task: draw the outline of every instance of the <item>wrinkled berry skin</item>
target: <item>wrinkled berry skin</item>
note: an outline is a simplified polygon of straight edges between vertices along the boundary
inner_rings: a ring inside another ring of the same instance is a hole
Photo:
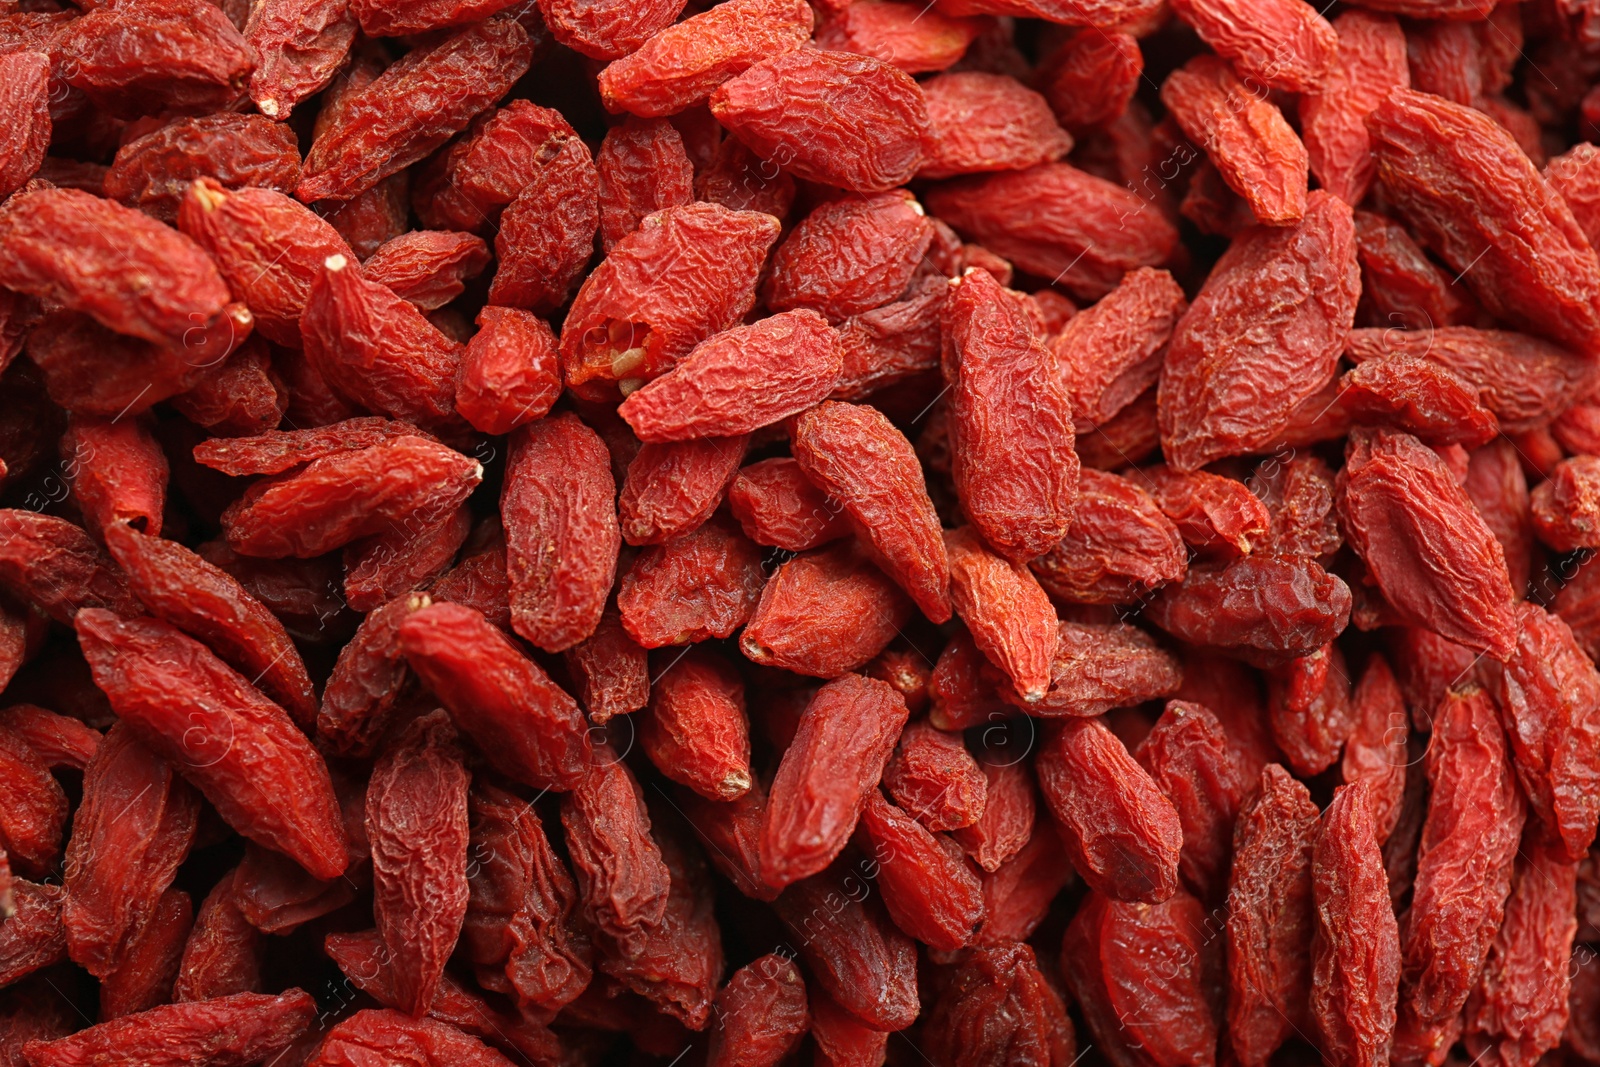
[[[1092,886],[1113,899],[1154,903],[1170,899],[1178,888],[1178,866],[1183,834],[1176,809],[1118,739],[1099,719],[1071,719],[1063,722],[1041,750],[1036,768],[1046,804],[1061,827],[1063,842],[1074,868]]]
[[[1041,555],[1065,536],[1071,524],[1079,477],[1070,403],[1048,350],[1034,334],[1021,309],[986,271],[975,271],[954,284],[941,315],[945,372],[951,390],[953,477],[964,511],[986,540],[1008,558],[1022,563]]]
[[[500,505],[507,536],[507,568],[510,579],[513,624],[518,633],[547,651],[561,651],[576,645],[595,631],[614,579],[621,540],[615,505],[616,488],[608,454],[598,436],[574,415],[562,414],[537,421],[519,430],[513,441]]]
[[[908,74],[877,58],[815,49],[801,49],[760,62],[718,87],[709,100],[712,112],[734,135],[764,159],[783,159],[786,167],[799,177],[864,193],[881,192],[902,184],[914,175],[923,161],[922,143],[928,128],[927,108],[921,90]]]
[[[1388,602],[1406,620],[1468,647],[1505,659],[1515,647],[1517,622],[1503,550],[1458,481],[1435,452],[1406,433],[1357,431],[1350,438],[1345,466],[1338,479],[1340,518],[1355,551],[1362,558]]]
[[[1256,227],[1234,241],[1176,327],[1162,372],[1159,399],[1163,451],[1169,463],[1180,471],[1193,471],[1222,456],[1263,451],[1286,426],[1290,410],[1330,381],[1354,319],[1360,284],[1351,208],[1328,193],[1311,193],[1302,219],[1289,227]]]

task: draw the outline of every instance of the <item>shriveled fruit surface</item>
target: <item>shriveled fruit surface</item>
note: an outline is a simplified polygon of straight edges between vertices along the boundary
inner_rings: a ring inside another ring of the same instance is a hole
[[[1600,0],[554,0],[0,0],[0,1067],[1600,1067]]]

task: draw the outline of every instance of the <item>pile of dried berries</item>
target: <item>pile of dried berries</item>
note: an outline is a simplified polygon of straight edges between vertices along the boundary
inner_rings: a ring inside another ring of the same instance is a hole
[[[1322,13],[1302,0],[210,0],[205,0],[0,0],[0,1067],[579,1067],[608,1064],[997,1067],[1600,1066],[1600,408],[1600,91],[1600,0],[1365,0]]]

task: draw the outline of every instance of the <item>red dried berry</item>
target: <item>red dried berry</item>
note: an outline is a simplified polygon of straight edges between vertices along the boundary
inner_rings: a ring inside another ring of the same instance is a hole
[[[876,409],[828,401],[804,413],[795,420],[791,434],[793,454],[808,479],[841,504],[860,529],[885,571],[902,586],[931,621],[942,622],[950,617],[948,564],[939,528],[914,451],[901,433]]]
[[[748,326],[733,327],[700,343],[665,374],[630,394],[617,410],[644,442],[680,441],[711,437],[731,437],[752,432],[802,412],[830,395],[842,364],[838,335],[817,312],[803,309],[776,314]]]
[[[1350,438],[1346,465],[1339,478],[1339,509],[1343,527],[1388,602],[1407,622],[1434,630],[1443,637],[1502,658],[1514,649],[1516,622],[1503,551],[1466,494],[1439,456],[1408,434],[1358,431]]]
[[[905,594],[852,544],[805,553],[782,564],[761,590],[759,599],[740,638],[740,650],[753,662],[817,677],[834,678],[865,665],[893,639],[914,612]]]
[[[1399,935],[1365,782],[1339,787],[1322,817],[1313,848],[1312,877],[1315,923],[1311,956],[1312,972],[1309,1014],[1326,1054],[1333,1062],[1352,1065],[1388,1062],[1392,1043],[1401,966]]]
[[[1308,198],[1304,217],[1290,227],[1255,227],[1231,246],[1176,327],[1162,373],[1159,399],[1163,453],[1174,468],[1189,472],[1224,456],[1264,450],[1285,429],[1291,408],[1314,394],[1331,378],[1353,321],[1360,286],[1350,208],[1330,194],[1313,192]],[[1261,285],[1263,275],[1276,279],[1271,287]]]
[[[1045,801],[1060,827],[1071,864],[1090,886],[1116,899],[1154,903],[1170,899],[1177,890],[1182,831],[1176,809],[1113,733],[1099,719],[1067,719],[1051,734],[1035,763]]]
[[[607,109],[649,117],[675,114],[709,96],[720,84],[762,60],[800,48],[810,36],[814,17],[810,6],[798,0],[737,0],[716,6],[661,30],[601,71],[598,78],[600,96]]]
[[[676,657],[653,682],[649,710],[638,730],[646,754],[665,776],[685,785],[709,799],[731,802],[751,789],[749,725],[745,711],[744,685],[731,664],[710,652],[693,648]]]
[[[910,180],[923,162],[922,142],[928,131],[928,112],[921,90],[908,74],[875,57],[815,49],[801,49],[761,61],[717,87],[709,102],[713,115],[739,139],[764,159],[775,159],[795,176],[864,193],[882,192]]]
[[[537,788],[562,790],[574,788],[583,779],[591,743],[583,716],[575,701],[561,689],[501,631],[491,625],[480,613],[458,604],[438,603],[409,613],[398,626],[398,640],[408,663],[445,705],[462,731],[476,741],[490,763],[504,774]]]
[[[1309,1025],[1308,1006],[1312,970],[1306,949],[1313,932],[1312,867],[1319,812],[1304,786],[1277,764],[1264,768],[1256,792],[1241,805],[1232,833],[1233,862],[1227,901],[1228,1032],[1233,1052],[1246,1067],[1263,1065],[1284,1041]]]
[[[615,509],[615,487],[608,456],[598,436],[572,414],[544,418],[520,429],[512,442],[501,500],[501,513],[506,532],[512,620],[518,633],[546,651],[562,651],[589,637],[597,625],[615,576],[620,538]]]
[[[985,539],[1007,557],[1022,563],[1041,555],[1069,534],[1079,478],[1068,396],[1047,349],[1030,328],[1020,308],[987,272],[978,271],[955,284],[941,314],[946,379],[951,391],[951,439],[955,487],[964,511]]]
[[[485,306],[477,317],[478,330],[466,346],[455,387],[455,408],[476,430],[493,435],[505,434],[526,423],[545,416],[560,394],[561,372],[555,335],[543,319],[520,309]]]
[[[874,792],[907,717],[904,701],[889,684],[849,673],[821,688],[804,709],[795,738],[784,754],[771,788],[761,846],[761,874],[767,885],[780,889],[823,871],[847,843],[869,795]]]
[[[326,764],[286,714],[198,642],[169,625],[149,619],[126,620],[99,608],[80,611],[73,623],[98,687],[105,691],[120,719],[129,724],[140,741],[162,756],[198,788],[231,826],[246,837],[284,852],[317,877],[334,878],[348,865],[344,834]]]
[[[515,19],[502,14],[468,27],[435,43],[407,53],[343,103],[339,114],[313,140],[295,196],[306,203],[324,199],[348,200],[429,155],[500,97],[528,70],[533,48],[526,31]]]

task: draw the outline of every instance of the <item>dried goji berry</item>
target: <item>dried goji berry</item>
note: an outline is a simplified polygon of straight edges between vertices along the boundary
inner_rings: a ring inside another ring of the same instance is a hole
[[[200,177],[212,178],[224,188],[263,187],[285,193],[292,192],[300,177],[299,151],[293,130],[259,116],[224,112],[213,115],[177,119],[121,146],[104,182],[105,195],[170,223],[174,221],[191,182]]]
[[[64,80],[87,95],[96,104],[126,115],[221,110],[239,96],[251,72],[252,56],[248,45],[220,8],[200,0],[143,0],[133,5],[110,3],[96,6],[68,24],[52,42],[52,50],[70,59],[61,70]]]
[[[266,0],[252,5],[243,33],[256,58],[249,84],[249,95],[262,114],[282,122],[298,104],[331,83],[348,57],[358,28],[356,19],[347,4],[326,0]]]
[[[1157,1067],[1211,1067],[1217,1060],[1219,949],[1208,937],[1205,911],[1198,901],[1181,890],[1161,904],[1132,904],[1093,891],[1080,905],[1062,943],[1063,972],[1093,1036],[1113,1063]]]
[[[952,573],[952,600],[957,614],[967,626],[979,648],[994,665],[1006,673],[1017,695],[1030,703],[1043,699],[1051,682],[1051,660],[1057,637],[1056,613],[1034,575],[1024,565],[1001,558],[987,548],[972,528],[964,527],[944,535]]]
[[[1506,130],[1482,112],[1432,96],[1397,88],[1368,118],[1379,180],[1386,199],[1405,217],[1421,240],[1463,277],[1481,304],[1499,319],[1586,353],[1600,345],[1600,265],[1565,201],[1547,185]]]
[[[1339,759],[1341,748],[1354,726],[1351,704],[1351,684],[1342,652],[1335,643],[1326,646],[1268,671],[1268,719],[1273,739],[1295,773],[1308,777],[1321,773]]]
[[[253,335],[224,361],[206,369],[204,375],[187,390],[171,398],[173,408],[190,421],[212,433],[246,435],[259,433],[276,426],[286,414],[290,398],[288,387],[271,364],[270,353],[264,341]]]
[[[106,543],[126,574],[134,593],[145,607],[168,622],[204,640],[278,702],[302,725],[309,725],[316,713],[316,702],[304,663],[280,621],[228,574],[177,543],[141,533],[118,522],[105,528]]]
[[[1072,150],[1072,137],[1058,125],[1045,98],[1009,76],[976,71],[943,74],[922,83],[928,111],[930,132],[918,178],[933,179],[1004,170],[1023,170],[1038,164],[1056,162]],[[874,4],[869,1],[846,12],[875,8],[902,7],[898,4]],[[894,60],[907,70],[898,53]]]
[[[59,963],[67,958],[67,944],[61,917],[62,891],[59,886],[13,879],[10,884],[10,903],[0,924],[0,986],[8,987],[30,973]],[[14,1040],[14,1034],[6,1032],[7,1042]],[[15,996],[13,989],[7,989],[8,997]],[[15,1050],[8,1046],[8,1055],[15,1055]]]
[[[269,557],[295,556],[308,559],[366,536],[385,533],[394,524],[442,517],[461,504],[482,479],[482,464],[427,438],[404,436],[357,451],[336,453],[317,460],[303,470],[256,483],[223,514],[223,525],[231,547],[242,554]]]
[[[758,548],[724,520],[714,518],[675,540],[646,547],[619,581],[617,601],[624,628],[639,645],[650,648],[728,637],[751,618],[762,591],[762,569]]]
[[[795,0],[734,0],[731,6],[721,3],[676,25],[666,26],[606,67],[598,76],[600,97],[608,109],[649,117],[671,115],[707,98],[719,85],[761,60],[799,48],[810,36],[814,17],[810,6]]]
[[[1307,950],[1313,931],[1312,882],[1313,849],[1319,813],[1305,787],[1275,763],[1263,769],[1257,790],[1240,807],[1232,834],[1233,862],[1227,897],[1228,1032],[1233,1051],[1245,1067],[1260,1067],[1287,1038],[1306,1027],[1311,971]]]
[[[73,621],[96,683],[138,738],[197,786],[228,823],[245,836],[286,853],[318,878],[334,878],[347,866],[345,839],[326,764],[284,711],[261,694],[201,644],[167,624],[148,619],[124,619],[102,609],[84,609]]]
[[[1144,616],[1174,636],[1190,643],[1228,649],[1248,660],[1269,664],[1313,653],[1341,633],[1350,618],[1351,596],[1348,586],[1311,559],[1256,553],[1224,565],[1193,566],[1181,583],[1162,590],[1148,606]]]
[[[862,877],[842,865],[792,884],[772,905],[822,992],[857,1021],[874,1030],[891,1032],[908,1028],[918,1016],[916,944],[889,921]],[[874,1045],[881,1058],[883,1045]],[[830,1024],[832,1035],[840,1031]],[[853,1035],[852,1045],[861,1040]]]
[[[11,120],[0,144],[0,194],[8,196],[34,176],[43,161],[51,138],[50,93],[51,57],[40,51],[15,51],[0,57],[0,103]]]
[[[561,817],[585,916],[618,945],[646,935],[649,928],[662,922],[667,910],[670,876],[659,845],[651,834],[651,822],[639,784],[617,754],[606,745],[596,745],[590,768],[574,790],[562,798]]]
[[[476,741],[490,763],[504,774],[537,788],[572,789],[583,779],[590,749],[587,725],[575,701],[559,687],[503,633],[472,608],[440,602],[407,614],[398,629],[399,644],[412,668],[445,705],[464,734]]]
[[[929,128],[927,107],[920,89],[907,73],[875,57],[817,49],[802,49],[762,60],[717,87],[709,99],[713,115],[738,138],[763,158],[777,160],[795,176],[864,193],[882,192],[905,182],[915,174],[924,158],[922,144]]]
[[[1161,377],[1159,408],[1165,457],[1177,470],[1195,470],[1220,457],[1261,450],[1286,428],[1290,409],[1319,390],[1332,376],[1353,321],[1360,285],[1350,208],[1332,195],[1318,191],[1308,196],[1304,217],[1289,227],[1255,227],[1230,246],[1175,329]],[[1261,285],[1263,275],[1276,279],[1270,290]]]
[[[1403,226],[1382,216],[1364,211],[1354,212],[1358,255],[1363,277],[1363,298],[1371,304],[1371,312],[1383,326],[1414,330],[1469,324],[1476,315],[1476,304],[1425,254]]]
[[[759,461],[741,468],[726,489],[731,513],[749,538],[756,543],[795,552],[803,552],[850,534],[851,527],[842,510],[808,480],[793,458],[779,457]]]
[[[68,850],[62,915],[69,951],[75,961],[97,976],[109,975],[120,963],[140,930],[154,918],[160,898],[188,853],[195,834],[199,804],[195,793],[168,764],[135,741],[129,727],[117,726],[106,737],[85,773],[83,804],[76,815]]]
[[[1167,343],[1187,304],[1182,289],[1167,271],[1141,267],[1126,274],[1120,284],[1095,303],[1072,318],[1048,343],[1058,361],[1069,392],[1073,419],[1081,432],[1089,426],[1104,426],[1158,381]]]
[[[608,132],[597,156],[602,249],[608,252],[621,238],[636,229],[641,219],[654,212],[694,201],[694,169],[684,149],[682,137],[667,120],[641,119],[631,116]]]
[[[761,590],[759,599],[740,638],[740,648],[751,661],[821,678],[833,678],[863,666],[883,649],[909,619],[913,609],[905,594],[852,544],[805,553],[782,564]]]
[[[212,260],[193,241],[133,209],[72,189],[34,189],[11,196],[0,213],[0,239],[11,253],[0,267],[0,286],[91,316],[105,327],[162,346],[167,360],[202,364],[227,353],[236,342],[234,319],[229,315],[229,291]]]
[[[1360,781],[1338,788],[1320,821],[1313,850],[1312,883],[1315,923],[1312,942],[1309,1014],[1329,1061],[1347,1066],[1389,1062],[1401,968],[1399,935],[1367,794],[1371,786]]]
[[[1339,478],[1339,510],[1343,528],[1390,605],[1408,622],[1475,649],[1507,657],[1515,646],[1516,622],[1503,550],[1439,455],[1409,435],[1385,431],[1357,431],[1349,440],[1346,465]]]
[[[495,238],[495,252],[499,263],[488,293],[491,303],[550,312],[566,302],[593,253],[595,235],[600,225],[600,178],[587,145],[574,136],[561,141],[552,157],[539,160],[539,164],[500,215]]]
[[[304,202],[326,199],[347,200],[369,190],[380,181],[426,157],[498,99],[528,70],[533,49],[527,33],[513,17],[500,15],[468,27],[430,45],[414,49],[353,94],[336,119],[317,135],[305,160],[304,173],[294,195]]]
[[[843,366],[830,397],[839,400],[860,400],[869,394],[937,369],[940,357],[939,310],[947,296],[947,280],[941,275],[928,278],[912,287],[905,298],[846,319],[838,325]]]
[[[933,227],[913,198],[903,190],[823,203],[802,220],[777,248],[762,292],[765,303],[775,310],[806,308],[821,313],[834,324],[887,303],[904,293],[933,238]]]
[[[444,426],[454,421],[455,382],[463,356],[462,346],[429,322],[420,310],[382,284],[365,278],[343,253],[329,256],[308,292],[301,320],[301,336],[309,362],[335,390],[371,410],[427,425]]]
[[[838,501],[854,521],[886,573],[903,587],[930,621],[943,622],[950,617],[948,560],[922,472],[909,441],[882,413],[873,408],[827,401],[801,414],[793,423],[791,448],[806,477],[831,498]]]
[[[838,335],[816,311],[797,309],[768,317],[750,325],[733,327],[700,343],[663,375],[631,393],[616,410],[645,442],[678,441],[709,437],[734,437],[771,425],[807,409],[827,397],[833,388],[842,363]]]
[[[694,203],[648,215],[636,230],[620,241],[584,281],[567,314],[560,337],[565,381],[570,388],[590,383],[628,382],[632,388],[665,372],[704,339],[738,324],[754,305],[756,284],[768,250],[781,229],[776,218],[751,211],[732,211],[717,204]]]
[[[1484,960],[1484,965],[1464,1013],[1465,1043],[1471,1055],[1488,1057],[1508,1066],[1532,1064],[1558,1044],[1569,1017],[1569,989],[1572,984],[1577,865],[1534,842],[1520,848],[1512,888],[1506,903],[1504,920]]]
[[[986,775],[967,751],[959,735],[938,730],[922,719],[908,725],[900,737],[898,746],[883,773],[883,785],[895,803],[931,831],[941,832],[975,825],[986,810]]]
[[[1182,473],[1163,466],[1143,468],[1139,479],[1165,515],[1175,524],[1186,543],[1198,549],[1217,551],[1229,556],[1243,556],[1267,542],[1271,524],[1271,515],[1261,501],[1242,482],[1201,471]]]
[[[0,762],[4,769],[0,784],[4,790],[6,805],[0,820],[0,844],[7,852],[11,863],[25,873],[42,876],[53,868],[59,856],[68,813],[67,799],[61,787],[50,774],[48,765],[21,737],[9,730],[0,730]]]
[[[1353,727],[1344,747],[1341,764],[1341,777],[1346,784],[1362,779],[1369,780],[1368,802],[1372,805],[1375,829],[1380,845],[1387,840],[1399,817],[1407,772],[1407,741],[1410,730],[1403,694],[1386,659],[1379,653],[1374,653],[1368,660],[1351,697],[1351,716]]]
[[[136,610],[125,576],[106,558],[82,528],[59,518],[21,509],[0,509],[0,585],[39,608],[58,622],[69,622],[81,607],[101,607],[130,612]]]
[[[748,438],[742,436],[731,438],[707,438],[676,442],[644,444],[632,460],[622,487],[618,507],[623,540],[634,545],[659,544],[688,533],[707,521],[723,500],[724,493],[744,456]]]
[[[648,701],[650,684],[646,651],[629,636],[622,624],[620,612],[613,606],[607,606],[593,635],[564,652],[565,662],[577,688],[577,693],[591,721],[598,725],[619,714],[625,714],[642,709]]]
[[[1521,787],[1542,833],[1556,841],[1567,859],[1580,860],[1594,841],[1595,822],[1600,818],[1600,800],[1592,783],[1600,771],[1592,736],[1600,726],[1592,710],[1600,699],[1600,676],[1564,620],[1528,602],[1517,606],[1519,623],[1516,652],[1499,668],[1495,694]]]
[[[646,754],[664,775],[713,800],[735,800],[751,788],[749,726],[745,711],[744,685],[730,663],[713,653],[693,648],[675,659],[653,682],[649,710],[638,730]]]
[[[791,959],[775,954],[765,955],[740,968],[716,996],[715,1019],[706,1058],[707,1067],[775,1067],[799,1042],[809,1027],[805,983]]]
[[[891,686],[877,680],[848,673],[818,690],[802,714],[796,736],[784,754],[771,788],[761,848],[762,879],[772,888],[783,888],[824,870],[845,847],[869,795],[875,791],[908,715],[903,700]]]
[[[1184,546],[1177,528],[1163,515],[1152,498],[1133,480],[1087,468],[1081,470],[1072,521],[1063,540],[1029,564],[1045,589],[1058,599],[1083,603],[1131,603],[1145,598],[1153,590],[1184,577],[1186,570]]]
[[[897,927],[935,950],[954,951],[970,943],[977,924],[983,918],[983,901],[980,882],[955,843],[936,836],[905,812],[890,804],[875,790],[868,794],[861,816],[861,836],[877,867],[877,877],[887,910]]]
[[[985,540],[1008,558],[1022,563],[1037,557],[1062,540],[1071,528],[1079,478],[1069,399],[1047,349],[1031,329],[1019,307],[987,272],[975,271],[954,284],[941,313],[945,374],[951,393],[951,437],[954,482],[963,510]]]
[[[449,1024],[427,1017],[415,1018],[398,1011],[366,1009],[356,1013],[331,1028],[305,1062],[306,1067],[349,1067],[371,1061],[408,1062],[419,1067],[508,1067],[513,1062],[481,1041]]]
[[[162,894],[154,912],[144,926],[138,930],[114,969],[100,980],[100,1019],[107,1020],[146,1011],[173,1000],[173,987],[180,968],[183,950],[192,928],[193,906],[188,894],[176,889],[169,889]]]
[[[1459,444],[1469,447],[1481,446],[1499,435],[1499,425],[1493,414],[1485,408],[1476,389],[1454,373],[1432,361],[1404,356],[1367,360],[1340,378],[1341,403],[1348,408],[1356,425],[1380,426],[1409,432],[1432,446]]]
[[[1503,916],[1526,811],[1510,762],[1510,751],[1491,697],[1474,686],[1450,693],[1439,710],[1427,754],[1428,812],[1419,848],[1413,896],[1402,940],[1402,981],[1394,1040],[1396,1057],[1406,1061],[1425,1059],[1454,1042],[1460,1033],[1460,1016]]]
[[[561,374],[555,336],[543,319],[520,309],[486,306],[478,313],[478,328],[463,353],[455,391],[455,410],[476,429],[489,434],[503,434],[545,415],[560,394]]]
[[[1072,1062],[1076,1057],[1076,1042],[1072,1024],[1056,990],[1041,971],[1029,945],[1017,944],[977,949],[955,965],[949,979],[932,1008],[922,1036],[930,1061],[940,1067],[1005,1063],[1025,1067],[1054,1067]]]
[[[1227,884],[1235,817],[1247,793],[1247,783],[1236,764],[1220,722],[1205,706],[1170,700],[1162,716],[1134,752],[1137,759],[1173,804],[1183,828],[1183,847],[1179,866],[1180,874],[1201,900],[1214,900],[1222,896]]]
[[[571,648],[594,632],[614,580],[620,539],[615,507],[615,486],[607,453],[598,436],[573,415],[563,414],[539,420],[520,429],[512,441],[500,506],[506,533],[513,624],[518,633],[548,652]]]
[[[238,867],[223,876],[206,896],[197,913],[193,929],[184,947],[173,995],[175,1001],[196,1001],[242,993],[260,992],[262,947],[260,932],[246,920],[238,905],[235,889]]]
[[[986,782],[981,816],[972,824],[955,828],[951,835],[985,872],[993,875],[1021,852],[1032,837],[1035,823],[1035,806],[1033,780],[1026,764],[1002,749],[984,753],[978,764]],[[906,770],[895,770],[901,758],[897,756],[886,771],[885,785],[900,802]],[[902,806],[918,806],[902,800]],[[941,828],[930,824],[930,829]]]
[[[61,443],[62,461],[72,486],[72,494],[89,528],[101,533],[110,525],[124,522],[155,537],[160,535],[169,472],[166,458],[148,423],[143,418],[109,419],[73,415]]]
[[[576,998],[592,977],[589,939],[576,915],[577,891],[572,878],[551,847],[540,817],[530,804],[503,790],[479,781],[470,796],[472,861],[468,869],[470,898],[462,933],[464,950],[476,969],[481,987],[514,995],[519,1003],[556,1011]]]
[[[402,1009],[419,1016],[433,1002],[444,968],[460,933],[468,905],[466,866],[468,847],[467,795],[469,779],[453,727],[444,711],[436,711],[413,721],[379,757],[366,790],[366,831],[372,854],[375,920],[390,957],[388,963]]]
[[[494,1007],[447,973],[441,981],[438,993],[427,1011],[427,1019],[447,1024],[490,1043],[510,1055],[515,1053],[531,1063],[541,1063],[559,1054],[559,1039],[541,1022],[525,1011],[512,1018]],[[323,943],[324,951],[344,973],[350,985],[371,996],[387,1009],[398,1006],[398,997],[390,971],[386,968],[387,950],[376,930],[353,934],[328,934]],[[505,1060],[496,1060],[492,1067],[504,1067]]]
[[[683,0],[648,0],[642,3],[630,3],[625,0],[539,0],[538,6],[552,34],[558,42],[592,59],[609,60],[625,56],[639,48],[649,38],[672,24],[685,5]]]
[[[426,312],[442,307],[463,293],[466,282],[480,274],[490,261],[488,248],[481,238],[469,233],[421,230],[408,232],[385,242],[362,265],[363,273],[371,280],[387,286],[396,294]]]
[[[1162,101],[1183,131],[1202,146],[1229,188],[1245,199],[1256,219],[1270,226],[1287,226],[1299,220],[1306,211],[1307,151],[1276,105],[1245,83],[1220,57],[1201,54],[1168,76],[1162,87]],[[1294,9],[1287,3],[1257,6],[1250,19],[1251,31],[1266,30],[1260,23],[1267,17]],[[1321,43],[1324,65],[1335,53],[1331,31]],[[1319,29],[1331,30],[1319,17],[1306,10],[1304,18],[1315,19]],[[1292,64],[1282,64],[1278,80],[1288,81]],[[1303,77],[1313,74],[1310,68],[1297,72]],[[1232,21],[1219,18],[1219,26]]]
[[[1176,809],[1113,733],[1098,719],[1067,719],[1054,729],[1036,760],[1036,772],[1048,807],[1061,827],[1063,843],[1073,866],[1089,885],[1119,900],[1157,902],[1169,899],[1177,889],[1182,832]]]
[[[1169,257],[1177,241],[1176,229],[1138,193],[1063,163],[1048,163],[1025,170],[957,179],[929,190],[925,199],[928,208],[960,233],[1010,261],[1020,269],[1060,285],[1073,295],[1094,300],[1113,290],[1126,272],[1144,266],[1157,266]]]
[[[31,1040],[24,1047],[25,1060],[36,1067],[80,1067],[90,1063],[116,1067],[177,1067],[182,1064],[197,1064],[209,1067],[236,1067],[269,1059],[290,1044],[317,1016],[316,1000],[302,990],[292,989],[277,995],[243,993],[209,1000],[159,1006],[144,1012],[92,1026],[56,1040]]]

